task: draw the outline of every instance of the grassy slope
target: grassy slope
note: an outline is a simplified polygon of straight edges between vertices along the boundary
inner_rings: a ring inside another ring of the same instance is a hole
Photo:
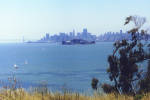
[[[96,94],[92,96],[86,96],[81,94],[75,93],[67,93],[63,94],[59,93],[45,93],[47,94],[39,93],[35,93],[37,92],[33,93],[26,92],[22,89],[18,89],[14,91],[10,90],[12,91],[8,90],[1,90],[0,95],[0,100],[134,100],[133,97],[129,96],[121,95],[110,94],[106,95],[96,95]],[[143,100],[150,100],[150,94],[146,94],[142,99]]]

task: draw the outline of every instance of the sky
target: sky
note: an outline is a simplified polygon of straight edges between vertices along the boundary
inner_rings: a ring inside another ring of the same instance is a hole
[[[50,35],[57,34],[60,32],[68,32],[68,33],[74,29],[77,32],[81,32],[83,28],[87,28],[89,32],[94,34],[97,35],[103,34],[106,32],[112,31],[114,32],[118,32],[122,29],[123,31],[127,31],[129,27],[123,25],[127,16],[133,15],[137,15],[148,18],[147,19],[147,23],[149,23],[150,19],[150,12],[149,14],[150,8],[150,0],[0,0],[0,42],[4,42],[13,41],[17,42],[22,40],[23,36],[26,40],[35,40],[39,39],[45,35],[45,33],[50,33]]]

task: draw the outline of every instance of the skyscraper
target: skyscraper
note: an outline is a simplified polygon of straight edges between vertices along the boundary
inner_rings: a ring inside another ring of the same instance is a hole
[[[87,33],[87,28],[84,28],[83,31],[83,33]]]
[[[73,39],[75,36],[75,30],[73,30]]]
[[[87,30],[88,29],[84,28],[82,34],[82,39],[85,39],[86,41],[87,37]]]
[[[50,34],[46,33],[46,40],[49,40],[49,35]]]

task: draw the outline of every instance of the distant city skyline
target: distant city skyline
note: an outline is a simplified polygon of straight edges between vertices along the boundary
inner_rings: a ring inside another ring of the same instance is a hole
[[[58,34],[51,35],[48,33],[47,33],[41,38],[37,40],[30,40],[28,41],[24,40],[24,37],[22,41],[24,43],[64,43],[65,40],[67,44],[69,42],[67,41],[72,41],[77,40],[92,42],[94,41],[94,43],[97,42],[114,42],[119,40],[119,41],[124,39],[129,40],[131,40],[131,33],[130,35],[127,31],[125,32],[124,33],[121,29],[119,32],[107,32],[103,34],[97,35],[97,36],[89,32],[88,32],[87,28],[84,28],[82,32],[77,32],[76,34],[74,29],[73,31],[68,33],[62,32],[61,32]],[[144,36],[139,33],[137,33],[138,39],[146,40],[150,40],[150,34],[148,34],[144,35]]]
[[[55,34],[59,34],[59,32],[63,32],[68,33],[72,31],[73,29],[77,32],[81,32],[83,28],[87,28],[89,32],[91,32],[95,35],[99,35],[110,31],[114,32],[118,32],[122,29],[124,32],[128,30],[130,28],[123,25],[126,17],[132,15],[138,15],[144,17],[146,17],[148,22],[146,23],[149,23],[150,19],[150,12],[149,14],[150,5],[149,7],[150,1],[148,0],[0,0],[0,7],[1,5],[0,14],[0,42],[21,42],[23,37],[24,37],[25,40],[37,40],[42,37],[45,33]]]

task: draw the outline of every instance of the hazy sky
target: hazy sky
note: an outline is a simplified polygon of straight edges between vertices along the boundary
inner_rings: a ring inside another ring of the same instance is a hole
[[[127,29],[124,25],[123,27],[125,17],[129,16],[130,15],[138,15],[146,17],[149,22],[150,20],[150,0],[0,0],[0,41],[20,41],[24,35],[26,40],[33,39],[38,39],[42,37],[46,33],[50,33],[50,35],[55,33],[64,32],[71,32],[74,28],[76,32],[81,32],[83,28],[87,28],[89,32],[90,32],[97,35],[110,31],[118,31],[122,28],[125,32]]]

